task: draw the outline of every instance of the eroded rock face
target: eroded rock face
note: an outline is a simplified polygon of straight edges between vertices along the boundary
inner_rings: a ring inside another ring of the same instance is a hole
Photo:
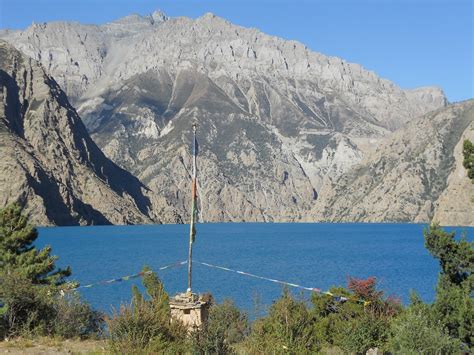
[[[163,196],[178,209],[179,215],[186,219],[189,211],[189,153],[191,121],[199,123],[198,139],[200,143],[199,172],[201,218],[206,221],[292,221],[306,218],[321,193],[325,179],[334,179],[347,171],[394,131],[423,114],[446,105],[446,98],[439,88],[423,88],[406,91],[358,65],[311,51],[300,43],[269,36],[257,30],[239,27],[209,13],[195,20],[187,18],[169,18],[158,12],[147,17],[131,16],[100,26],[61,22],[34,25],[23,31],[0,31],[0,36],[42,63],[64,88],[76,107],[93,139],[109,158],[138,177],[158,196]]]
[[[454,104],[421,117],[393,134],[372,153],[366,156],[362,162],[346,173],[325,181],[318,200],[310,219],[333,221],[396,222],[427,222],[434,219],[446,225],[474,225],[473,188],[462,165],[462,151],[461,147],[464,137],[471,137],[474,118],[474,99],[462,103]]]
[[[461,138],[454,148],[454,166],[447,180],[447,186],[440,196],[435,204],[435,211],[433,220],[438,222],[442,225],[463,226],[474,226],[474,183],[468,178],[466,170],[463,165],[463,141],[467,139],[474,143],[474,113],[471,109],[471,122],[462,135]]]
[[[136,178],[110,161],[100,150],[91,139],[75,110],[69,103],[66,96],[55,81],[45,73],[44,69],[34,60],[22,54],[4,41],[0,41],[0,153],[1,157],[0,164],[0,207],[16,201],[26,207],[25,211],[31,215],[34,223],[42,225],[109,224],[146,223],[173,220],[173,210],[166,207],[166,201],[159,201],[166,211],[154,207],[155,197],[149,197],[147,188]],[[168,212],[163,214],[157,219],[158,212]]]

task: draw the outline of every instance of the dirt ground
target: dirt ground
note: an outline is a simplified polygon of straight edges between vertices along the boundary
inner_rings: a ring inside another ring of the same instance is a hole
[[[59,340],[48,338],[33,339],[35,340],[25,339],[19,339],[0,341],[0,354],[70,354],[105,354],[106,345],[104,340]]]

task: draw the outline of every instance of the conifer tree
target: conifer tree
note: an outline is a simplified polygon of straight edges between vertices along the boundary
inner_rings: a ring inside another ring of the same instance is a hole
[[[433,305],[434,317],[445,326],[452,337],[460,339],[471,347],[474,343],[474,301],[471,296],[474,291],[474,254],[473,243],[468,241],[464,237],[457,241],[454,232],[450,233],[446,232],[437,225],[433,224],[424,232],[425,238],[425,246],[433,256],[439,260],[441,268],[437,288],[436,299]]]
[[[464,155],[463,165],[467,170],[468,177],[472,180],[473,184],[474,182],[474,145],[471,141],[467,140],[464,140],[463,145],[463,157]]]
[[[34,284],[59,285],[65,282],[65,278],[71,275],[71,271],[69,267],[65,269],[56,268],[55,263],[57,257],[51,255],[51,247],[48,246],[40,250],[35,248],[34,243],[38,236],[37,230],[29,224],[27,219],[21,212],[20,206],[14,204],[6,207],[0,210],[0,273],[9,275],[14,273],[30,281]]]

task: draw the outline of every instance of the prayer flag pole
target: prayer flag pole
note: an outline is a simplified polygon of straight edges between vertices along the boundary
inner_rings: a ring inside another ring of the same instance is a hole
[[[193,163],[192,172],[192,202],[191,207],[189,243],[188,266],[188,285],[187,292],[190,293],[192,292],[192,247],[195,239],[196,231],[195,225],[197,217],[197,176],[196,169],[197,143],[196,136],[197,124],[193,122],[193,136],[192,165]]]

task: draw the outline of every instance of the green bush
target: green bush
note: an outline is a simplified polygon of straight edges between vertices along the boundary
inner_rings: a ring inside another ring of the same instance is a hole
[[[102,313],[92,309],[90,305],[82,301],[77,293],[72,292],[55,299],[52,305],[54,316],[51,322],[50,329],[50,333],[63,338],[85,338],[93,336],[99,336],[102,334],[104,323],[104,318]]]
[[[364,307],[363,303],[350,301],[351,302],[338,302],[331,296],[325,294],[313,293],[311,300],[313,307],[311,311],[314,321],[313,325],[315,340],[320,346],[340,346],[345,333],[344,330],[347,325],[349,320],[361,317],[364,313]],[[351,293],[345,288],[340,287],[329,289],[333,294],[346,297],[350,297]]]
[[[109,332],[109,347],[112,352],[117,353],[177,353],[185,351],[188,347],[185,327],[176,321],[171,322],[171,317],[169,305],[169,297],[165,291],[162,283],[155,273],[148,273],[143,277],[143,281],[147,294],[146,296],[142,295],[136,286],[133,287],[133,296],[131,304],[126,306],[121,306],[118,312],[115,312],[111,318],[106,319]],[[149,271],[149,268],[144,268],[144,272]]]
[[[350,352],[364,352],[371,348],[384,348],[388,338],[388,331],[392,319],[400,313],[402,307],[398,300],[389,297],[385,298],[383,292],[377,290],[375,277],[363,279],[348,278],[348,289],[342,288],[333,288],[329,291],[334,295],[345,298],[345,301],[326,294],[313,293],[311,300],[313,307],[312,312],[314,320],[313,324],[315,340],[321,347],[338,347]]]
[[[53,292],[55,292],[54,287],[48,286],[36,286],[23,276],[16,273],[10,273],[0,275],[0,298],[4,304],[1,313],[6,329],[6,335],[10,336],[31,335],[35,333],[44,334],[47,332],[47,326],[54,317],[54,313],[51,307],[54,299]]]
[[[21,336],[25,337],[40,336],[58,336],[64,338],[88,337],[101,335],[103,322],[101,313],[92,310],[89,305],[81,301],[79,297],[74,291],[61,295],[57,287],[52,285],[35,285],[23,276],[13,273],[0,277],[0,297],[5,303],[1,315],[4,331],[3,336]]]
[[[435,320],[432,314],[431,306],[423,303],[414,295],[410,307],[395,320],[392,325],[392,335],[389,344],[389,348],[393,353],[408,354],[454,354],[459,352],[460,346],[460,341],[450,337],[442,326],[440,322]]]
[[[250,336],[245,343],[245,348],[251,353],[285,353],[285,352],[302,354],[309,353],[313,353],[319,350],[313,334],[313,326],[312,317],[304,301],[298,301],[293,298],[289,292],[285,289],[282,297],[273,304],[270,308],[267,316],[257,320],[253,323]]]
[[[216,304],[211,306],[209,312],[209,316],[207,320],[203,325],[202,329],[193,334],[193,350],[199,353],[210,354],[228,354],[234,352],[232,346],[243,341],[248,334],[249,326],[246,314],[241,312],[234,304],[232,300],[226,300],[221,304]]]
[[[369,314],[364,314],[362,317],[354,318],[346,322],[341,330],[340,343],[338,345],[343,349],[349,352],[364,353],[371,348],[377,348],[381,349],[385,348],[389,335],[390,323],[385,319],[375,317]]]

